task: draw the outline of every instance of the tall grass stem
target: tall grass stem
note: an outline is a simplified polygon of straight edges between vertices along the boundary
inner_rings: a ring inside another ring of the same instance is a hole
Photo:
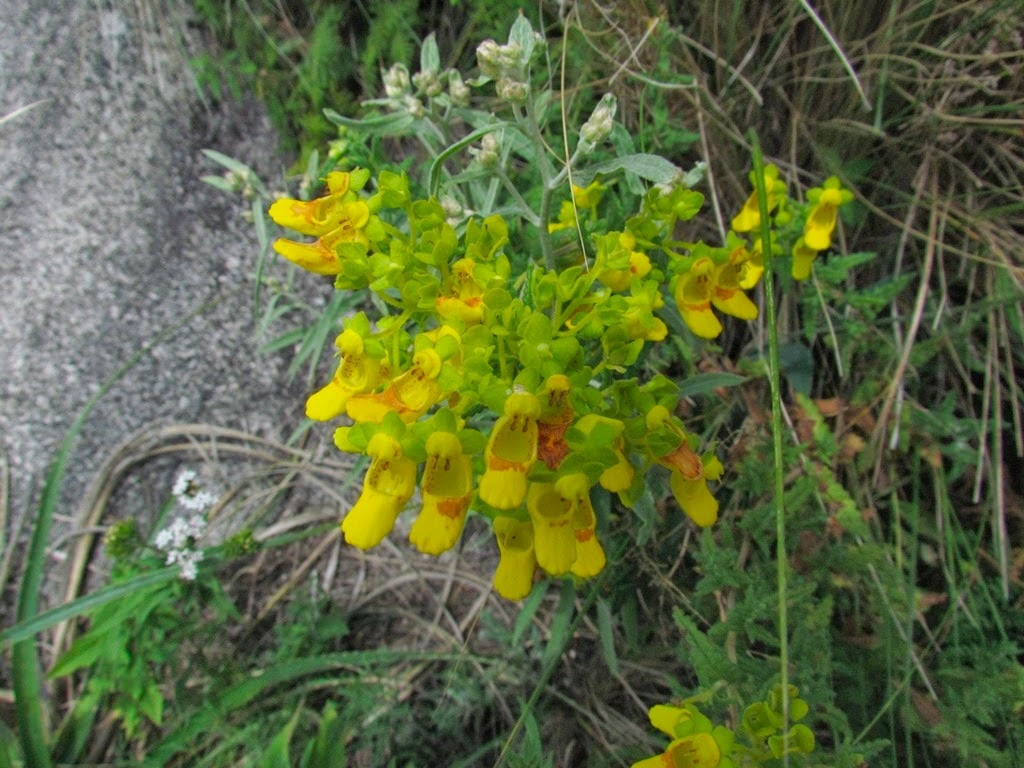
[[[783,764],[789,766],[788,751],[789,714],[787,579],[788,560],[787,555],[784,492],[783,428],[779,344],[774,286],[774,269],[768,201],[764,170],[764,159],[757,134],[752,129],[749,135],[752,147],[755,188],[757,192],[760,218],[761,245],[765,263],[764,286],[769,355],[768,371],[772,404],[772,421],[774,484],[774,499],[776,530],[776,569],[778,608],[780,679],[783,714]]]

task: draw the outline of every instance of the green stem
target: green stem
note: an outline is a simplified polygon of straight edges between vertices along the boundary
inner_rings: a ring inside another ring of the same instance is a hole
[[[532,104],[528,102],[525,115],[518,107],[514,107],[514,115],[524,133],[532,142],[534,146],[536,164],[541,177],[541,199],[538,213],[539,217],[538,234],[545,267],[549,270],[555,270],[553,249],[547,225],[550,220],[553,194],[557,186],[554,182],[553,168],[545,152],[546,145]]]
[[[764,178],[764,158],[756,133],[751,129],[749,136],[752,146],[755,183],[758,199],[762,245],[765,263],[764,286],[769,354],[768,368],[772,406],[772,425],[774,468],[774,500],[776,527],[776,570],[778,601],[780,680],[783,711],[783,744],[784,764],[789,765],[788,754],[789,709],[788,668],[789,663],[787,597],[788,566],[784,496],[784,471],[782,410],[779,345],[772,258],[771,229],[769,215],[767,191]]]

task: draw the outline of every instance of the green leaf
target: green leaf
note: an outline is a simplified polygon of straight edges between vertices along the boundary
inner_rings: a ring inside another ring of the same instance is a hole
[[[502,124],[495,124],[476,129],[438,154],[431,164],[428,173],[428,186],[429,194],[436,197],[439,191],[441,176],[444,169],[444,161],[484,136],[500,128]]]
[[[581,170],[574,173],[575,183],[580,186],[586,186],[598,176],[612,174],[620,171],[624,171],[635,174],[641,178],[656,183],[670,183],[680,175],[681,169],[665,158],[658,155],[642,153],[636,153],[615,158]]]
[[[606,601],[599,597],[597,601],[597,621],[599,633],[599,639],[604,660],[612,676],[618,676],[618,666],[614,634],[614,620],[611,610]]]
[[[209,149],[201,149],[202,154],[231,171],[240,175],[251,176],[255,175],[251,169],[243,163],[215,150]]]
[[[679,387],[679,397],[682,398],[714,391],[716,389],[738,386],[748,381],[745,376],[723,372],[698,374],[690,377]]]
[[[431,32],[424,41],[420,53],[420,72],[440,72],[441,64],[439,49],[436,40],[435,33]]]
[[[576,596],[574,584],[571,580],[565,579],[562,583],[561,595],[550,625],[548,642],[545,647],[542,661],[542,665],[546,668],[554,664],[566,649],[571,636],[572,621],[575,611],[575,602]]]
[[[344,746],[343,733],[345,722],[340,719],[332,702],[328,701],[324,706],[317,735],[307,760],[303,764],[303,768],[344,768],[346,761]]]
[[[100,632],[90,631],[78,638],[70,648],[61,657],[48,674],[49,679],[63,677],[83,667],[91,666],[102,657],[108,656],[110,651],[116,649],[119,644],[123,644],[124,638],[117,633],[111,632],[113,625]]]
[[[546,584],[542,583],[541,588],[534,588],[523,603],[514,625],[510,646],[515,647],[521,646],[526,630],[530,627],[537,610],[547,594]]]
[[[513,42],[518,43],[522,50],[524,57],[524,61],[528,62],[532,57],[537,38],[531,24],[524,14],[520,13],[511,27],[508,42]]]
[[[779,349],[780,371],[794,390],[806,396],[810,395],[813,379],[814,366],[813,357],[810,351],[805,345],[796,342],[781,345]]]
[[[161,691],[155,681],[150,681],[138,701],[138,708],[151,722],[158,726],[162,724],[164,704],[164,699]]]
[[[329,120],[337,125],[349,128],[374,136],[399,136],[408,134],[415,121],[409,113],[398,113],[361,119],[349,118],[329,108],[324,108],[324,114]]]
[[[302,707],[296,707],[295,711],[292,716],[282,729],[276,734],[258,764],[262,768],[290,768],[291,764],[290,755],[290,743],[302,711]]]

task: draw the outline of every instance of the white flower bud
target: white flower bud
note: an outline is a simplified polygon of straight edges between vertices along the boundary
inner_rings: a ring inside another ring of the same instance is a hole
[[[412,81],[417,90],[429,97],[433,97],[439,95],[442,90],[442,85],[435,70],[432,69],[419,72],[413,76]]]
[[[489,78],[496,79],[502,75],[502,67],[500,63],[501,50],[501,46],[492,39],[487,39],[480,43],[476,50],[478,64],[483,75]]]
[[[591,116],[581,128],[580,133],[582,139],[589,144],[596,145],[605,140],[610,134],[613,128],[615,115],[617,107],[617,102],[614,96],[610,94],[606,94],[595,109]]]
[[[448,73],[448,89],[452,104],[455,106],[464,106],[468,105],[470,98],[470,88],[466,84],[457,70],[450,70]]]
[[[500,149],[500,145],[496,136],[492,133],[487,133],[481,139],[481,144],[479,148],[474,148],[470,150],[480,164],[486,168],[490,168],[494,167],[498,164],[500,157],[499,153]]]
[[[496,91],[499,98],[514,104],[521,104],[526,101],[529,93],[529,89],[526,83],[508,77],[499,79],[496,85]]]
[[[406,94],[410,89],[410,80],[409,73],[406,67],[402,63],[397,63],[384,73],[383,80],[385,93],[388,98],[398,98]]]
[[[403,107],[407,110],[409,114],[415,118],[421,118],[426,114],[426,110],[421,100],[412,96],[406,96],[403,100]]]

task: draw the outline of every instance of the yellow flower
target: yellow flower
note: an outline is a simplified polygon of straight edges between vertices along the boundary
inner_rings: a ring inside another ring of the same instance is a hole
[[[532,588],[536,559],[534,552],[533,527],[529,521],[521,521],[513,517],[501,516],[493,520],[493,527],[499,550],[500,558],[493,580],[495,590],[504,598],[515,601],[520,600],[527,596]]]
[[[709,527],[717,521],[718,503],[708,488],[706,480],[702,474],[695,478],[689,478],[680,472],[671,472],[670,483],[673,493],[685,514],[693,520],[699,527]]]
[[[482,322],[484,309],[483,300],[483,290],[474,278],[473,271],[476,263],[471,259],[464,258],[456,261],[451,268],[451,284],[447,295],[440,296],[434,301],[437,312],[442,318],[459,320],[468,325]]]
[[[715,264],[709,257],[701,257],[696,260],[689,270],[677,279],[674,294],[677,307],[685,323],[694,334],[702,338],[715,338],[723,331],[722,325],[711,309],[711,299],[714,288]]]
[[[756,306],[743,291],[741,285],[745,276],[749,262],[749,254],[744,248],[738,248],[731,253],[728,261],[715,267],[714,288],[711,297],[712,304],[721,312],[741,319],[750,320],[757,318],[758,310]]]
[[[577,557],[575,535],[573,526],[576,509],[576,505],[573,499],[567,498],[561,494],[554,483],[543,483],[535,482],[530,484],[527,496],[527,509],[533,524],[534,538],[534,546],[537,562],[547,573],[557,576],[569,572]]]
[[[514,393],[506,399],[503,416],[497,420],[492,429],[485,451],[485,471],[479,483],[479,497],[489,505],[498,509],[512,509],[519,506],[526,496],[527,486],[526,476],[537,458],[538,442],[538,419],[540,415],[540,403],[535,395],[528,393]]]
[[[335,344],[341,355],[341,361],[329,383],[308,398],[306,404],[306,414],[308,418],[319,421],[326,421],[336,417],[345,411],[346,403],[352,395],[370,391],[380,382],[382,365],[381,361],[365,354],[363,338],[352,329],[346,329],[336,339]]]
[[[323,234],[314,243],[303,243],[281,238],[272,243],[274,250],[282,256],[302,268],[317,274],[334,275],[341,273],[342,263],[335,247],[347,243],[357,243],[367,247],[370,242],[363,231],[370,218],[370,210],[366,203],[356,200],[337,204],[331,218],[332,223],[336,221],[336,226]]]
[[[691,448],[684,430],[675,421],[664,407],[656,406],[646,415],[647,425],[650,430],[662,428],[674,433],[681,439],[677,448],[667,454],[656,457],[657,461],[671,471],[670,484],[673,492],[684,513],[701,527],[708,527],[717,520],[718,503],[707,487],[707,474],[700,456]],[[720,475],[720,464],[716,458],[714,471],[716,476]]]
[[[575,427],[588,436],[600,425],[603,429],[611,432],[612,436],[609,446],[613,451],[618,459],[617,463],[603,471],[599,478],[599,484],[610,492],[616,493],[624,491],[632,485],[635,469],[624,453],[624,441],[622,437],[624,425],[621,421],[594,414],[586,414],[576,423]]]
[[[280,198],[272,204],[268,212],[273,221],[279,225],[306,235],[319,237],[328,233],[340,225],[345,217],[345,210],[342,205],[349,190],[350,174],[346,172],[332,172],[327,175],[328,194],[310,201],[305,201],[287,198]]]
[[[427,439],[426,448],[427,455],[421,485],[423,504],[420,513],[412,525],[409,536],[410,542],[420,551],[426,554],[438,555],[452,547],[461,535],[473,492],[472,459],[463,452],[458,438],[450,432],[435,432]]]
[[[402,420],[408,423],[414,421],[440,400],[442,393],[437,381],[442,368],[442,361],[437,352],[431,349],[425,349],[415,354],[410,369],[393,379],[385,390],[379,393],[354,395],[346,402],[346,413],[356,423],[380,423],[389,412],[396,412]]]
[[[711,733],[696,733],[671,742],[663,753],[634,763],[630,768],[715,768],[724,767],[721,751],[718,744]]]
[[[414,491],[416,476],[416,464],[404,455],[398,440],[382,432],[371,437],[366,453],[373,459],[364,479],[363,491],[340,525],[347,543],[361,549],[369,549],[377,545],[393,528],[396,518]]]
[[[739,280],[739,287],[744,290],[748,290],[754,288],[760,280],[765,270],[764,261],[764,255],[760,237],[753,239],[753,245],[747,253],[747,258],[744,271]]]
[[[606,555],[596,533],[597,520],[589,494],[589,483],[583,474],[576,474],[563,476],[556,483],[556,488],[563,494],[572,499],[575,505],[573,521],[572,522],[575,540],[576,558],[571,567],[571,573],[580,578],[591,578],[601,572],[606,564]]]
[[[803,239],[807,248],[817,251],[825,250],[830,247],[832,235],[836,225],[839,206],[854,199],[852,192],[843,188],[838,178],[832,175],[821,188],[814,188],[808,191],[808,200],[813,206],[805,223]]]
[[[797,241],[793,248],[791,273],[794,280],[805,280],[809,278],[814,260],[815,260],[819,252],[807,246],[804,237],[800,237]]]
[[[758,194],[755,186],[741,210],[732,220],[731,227],[735,232],[748,232],[754,230],[760,226],[760,211]],[[764,184],[767,195],[767,208],[769,212],[774,209],[785,195],[786,191],[785,183],[778,179],[778,168],[773,165],[764,166]],[[750,175],[750,181],[754,183],[754,171]]]

